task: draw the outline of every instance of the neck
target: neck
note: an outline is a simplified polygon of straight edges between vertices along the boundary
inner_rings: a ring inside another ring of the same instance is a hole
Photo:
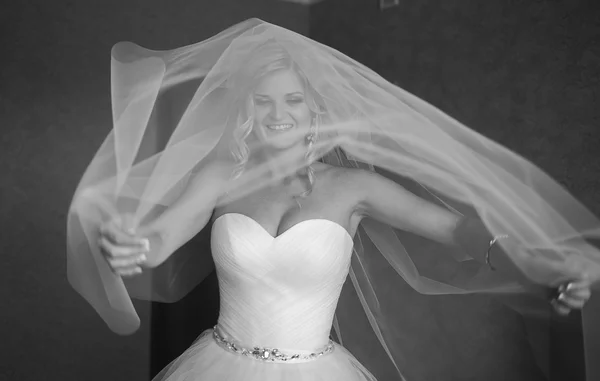
[[[262,162],[267,164],[272,177],[277,179],[276,184],[288,184],[297,179],[305,177],[309,166],[305,161],[305,147],[295,147],[286,150],[273,153],[264,153],[259,160]]]

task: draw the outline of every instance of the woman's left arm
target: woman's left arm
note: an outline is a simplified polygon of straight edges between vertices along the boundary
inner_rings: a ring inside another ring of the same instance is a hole
[[[431,202],[418,197],[395,182],[375,172],[364,170],[352,170],[352,182],[359,193],[359,199],[357,211],[362,217],[368,217],[402,230],[448,245],[458,245],[472,258],[482,263],[486,263],[486,254],[493,236],[481,220],[474,218],[465,218]],[[552,302],[559,313],[567,313],[570,308],[581,308],[590,296],[590,286],[585,279],[573,279],[568,290],[566,286],[559,289],[557,298],[558,302]],[[491,262],[495,268],[503,274],[535,289],[534,283],[520,270],[500,246],[496,243],[490,253]],[[510,250],[511,244],[505,246]],[[547,287],[551,285],[542,285]]]
[[[493,237],[486,228],[482,221],[474,218],[466,218],[415,195],[395,182],[377,173],[364,170],[355,170],[353,174],[353,183],[358,185],[359,198],[357,211],[361,216],[371,218],[401,230],[415,234],[446,245],[457,245],[464,249],[471,257],[480,262],[486,263],[486,254],[490,241]],[[521,272],[515,273],[516,267],[508,258],[502,259],[494,253],[494,267],[508,275],[522,276]]]

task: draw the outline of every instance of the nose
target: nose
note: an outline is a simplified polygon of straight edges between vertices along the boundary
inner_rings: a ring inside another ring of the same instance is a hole
[[[275,120],[279,120],[283,117],[284,111],[284,107],[281,105],[274,103],[271,109],[270,115],[271,113],[271,118]]]

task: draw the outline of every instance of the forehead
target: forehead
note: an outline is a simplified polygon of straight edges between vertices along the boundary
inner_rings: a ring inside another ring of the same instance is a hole
[[[270,95],[285,94],[295,92],[303,92],[304,87],[297,73],[291,70],[278,70],[262,78],[255,88],[255,93],[259,94]]]

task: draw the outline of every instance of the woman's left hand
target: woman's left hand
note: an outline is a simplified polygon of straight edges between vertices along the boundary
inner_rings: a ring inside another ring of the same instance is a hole
[[[591,296],[591,285],[590,281],[584,278],[584,279],[563,284],[558,287],[558,293],[556,297],[551,300],[551,305],[557,313],[564,316],[569,314],[574,309],[582,309]]]
[[[582,309],[591,297],[592,286],[600,283],[600,262],[583,254],[590,248],[586,245],[576,252],[566,255],[560,255],[550,252],[544,252],[538,251],[528,252],[518,245],[509,241],[507,248],[511,254],[511,258],[527,278],[534,283],[557,290],[550,302],[556,312],[561,315],[567,315],[572,309]]]

